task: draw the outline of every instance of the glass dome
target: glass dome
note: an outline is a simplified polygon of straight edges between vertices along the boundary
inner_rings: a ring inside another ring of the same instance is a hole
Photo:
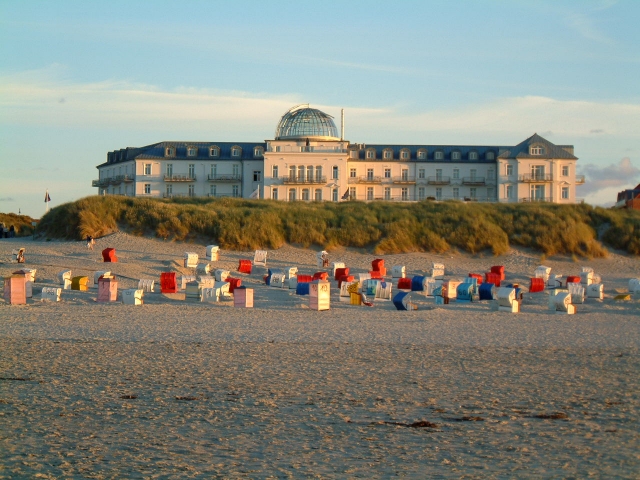
[[[283,115],[277,127],[275,135],[275,140],[298,139],[327,140],[339,140],[338,131],[331,116],[317,109],[310,108],[308,104],[295,106]]]

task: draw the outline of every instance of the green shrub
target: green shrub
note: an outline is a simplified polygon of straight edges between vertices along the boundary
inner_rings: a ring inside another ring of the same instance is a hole
[[[189,240],[202,237],[227,249],[246,250],[260,248],[277,248],[287,243],[326,248],[341,247],[369,248],[378,253],[392,253],[422,251],[443,253],[453,248],[472,253],[490,251],[495,255],[505,254],[512,244],[534,249],[546,256],[565,254],[586,257],[602,257],[607,253],[602,243],[640,256],[640,212],[611,210],[585,205],[467,203],[458,201],[405,203],[385,202],[282,202],[228,198],[193,198],[157,199],[110,196],[94,196],[56,207],[43,217],[37,230],[48,237],[82,239],[88,234],[98,237],[121,229],[137,235],[150,235],[173,240]]]

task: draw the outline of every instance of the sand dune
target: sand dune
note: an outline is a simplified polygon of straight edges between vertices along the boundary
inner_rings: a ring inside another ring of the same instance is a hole
[[[306,298],[262,284],[263,267],[241,280],[255,289],[255,309],[238,309],[229,302],[214,304],[184,303],[184,294],[146,294],[143,307],[95,303],[96,292],[63,291],[61,303],[38,302],[40,288],[54,285],[57,272],[70,267],[75,275],[109,269],[118,276],[121,288],[134,288],[140,278],[156,278],[167,269],[187,274],[180,262],[185,251],[193,251],[204,257],[205,245],[163,242],[119,233],[100,239],[92,252],[81,242],[44,242],[20,239],[0,240],[0,272],[4,277],[19,267],[9,263],[11,250],[25,245],[28,268],[37,268],[34,297],[25,307],[0,303],[0,478],[33,477],[269,477],[508,476],[560,476],[635,477],[640,467],[639,444],[640,298],[620,303],[611,298],[633,277],[640,277],[640,259],[611,253],[610,258],[576,262],[560,256],[543,261],[561,274],[578,274],[582,265],[593,267],[605,284],[605,301],[588,301],[572,316],[549,313],[546,293],[526,294],[520,314],[493,312],[485,302],[436,306],[429,297],[415,296],[418,311],[397,312],[391,302],[376,301],[374,308],[352,306],[338,300],[334,281],[331,311],[310,311]],[[383,256],[386,265],[403,264],[410,275],[429,272],[432,262],[444,262],[450,278],[485,271],[492,265],[505,265],[508,280],[526,285],[540,259],[537,253],[514,249],[502,257],[458,255],[405,254]],[[315,272],[315,251],[289,246],[268,253],[269,267],[298,266],[302,274]],[[374,255],[350,250],[330,251],[332,261],[344,261],[355,273],[369,271]],[[224,252],[215,267],[235,271],[239,258],[251,258],[253,252]],[[118,264],[103,264],[99,251],[108,246],[117,248]]]

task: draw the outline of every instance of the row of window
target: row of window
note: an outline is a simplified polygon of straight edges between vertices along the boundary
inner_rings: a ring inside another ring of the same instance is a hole
[[[401,149],[399,153],[399,160],[409,160],[411,156],[410,149]],[[419,160],[426,160],[429,152],[425,149],[419,149],[416,153],[416,158]],[[382,159],[393,159],[393,149],[387,148],[382,151]],[[376,150],[372,148],[365,150],[365,159],[376,159]],[[434,153],[434,160],[445,160],[445,154],[444,150],[436,150]],[[458,161],[462,159],[462,153],[459,151],[452,151],[450,155],[451,160]],[[479,158],[479,154],[475,151],[468,152],[468,160],[473,161],[477,161]],[[495,153],[490,151],[485,153],[485,160],[495,160]],[[354,156],[357,157],[357,152],[354,151]]]
[[[208,147],[207,153],[209,157],[220,157],[221,149],[216,146]],[[192,146],[187,146],[187,157],[194,157],[198,156],[198,147]],[[231,147],[231,157],[241,157],[242,153],[242,148],[238,146]],[[174,157],[176,154],[176,148],[172,146],[165,147],[165,157]],[[263,157],[264,151],[264,147],[258,146],[254,148],[254,158],[259,158]]]
[[[545,175],[546,167],[545,165],[531,165],[530,172],[532,176],[539,176],[541,177]],[[505,164],[505,175],[509,176],[513,175],[514,169],[514,164]],[[565,177],[569,176],[570,169],[569,165],[561,165],[561,175]]]

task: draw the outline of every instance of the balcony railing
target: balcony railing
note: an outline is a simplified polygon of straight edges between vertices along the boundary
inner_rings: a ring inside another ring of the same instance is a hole
[[[183,193],[164,193],[162,194],[163,198],[180,198],[189,197],[190,195]]]
[[[358,177],[349,177],[348,179],[348,183],[351,184],[378,184],[382,182],[382,177],[378,176],[360,176]]]
[[[237,182],[241,182],[243,176],[239,174],[208,174],[208,182],[229,182],[233,183]]]
[[[427,183],[431,185],[447,185],[451,183],[451,181],[450,177],[446,176],[442,176],[436,175],[438,176],[431,176],[427,177]]]
[[[518,176],[518,182],[532,183],[553,182],[553,176],[550,174],[523,174]]]
[[[397,184],[415,184],[416,180],[414,176],[403,175],[401,176],[397,176],[391,177],[391,179],[392,183]]]
[[[323,184],[327,182],[326,176],[319,177],[315,177],[311,178],[305,177],[306,178],[296,177],[283,177],[283,183],[286,184]]]
[[[485,185],[486,183],[485,177],[463,177],[462,180],[462,184],[467,185]]]
[[[164,177],[164,181],[167,182],[193,182],[197,180],[196,175],[166,175],[165,173]]]
[[[576,185],[581,185],[585,184],[585,176],[583,175],[576,175],[575,177],[575,181]]]
[[[519,202],[523,203],[527,203],[534,202],[532,203],[541,202],[552,202],[552,198],[550,197],[524,197],[519,199]]]
[[[134,181],[135,177],[131,175],[119,175],[111,177],[104,177],[100,179],[92,181],[92,187],[105,187],[111,185],[117,185],[123,182],[130,183]]]

